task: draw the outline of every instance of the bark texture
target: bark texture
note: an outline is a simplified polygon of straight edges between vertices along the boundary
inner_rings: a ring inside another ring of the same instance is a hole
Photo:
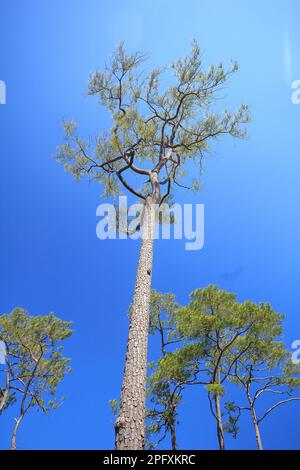
[[[145,414],[146,392],[147,359],[148,341],[149,319],[149,309],[151,290],[151,283],[153,252],[153,244],[155,225],[155,214],[152,206],[153,198],[150,197],[146,200],[143,221],[143,233],[137,271],[133,303],[131,313],[129,333],[127,345],[126,360],[121,395],[120,410],[120,414],[115,424],[116,440],[115,445],[117,450],[143,450],[145,443]]]

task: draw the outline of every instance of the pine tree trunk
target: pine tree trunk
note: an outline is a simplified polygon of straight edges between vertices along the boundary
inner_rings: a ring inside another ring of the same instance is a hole
[[[9,394],[9,389],[6,388],[3,393],[3,390],[2,392],[3,394],[0,401],[0,415],[1,413],[4,409],[6,406],[7,401]]]
[[[176,420],[177,414],[176,409],[177,409],[176,405],[173,404],[172,399],[172,395],[170,385],[170,383],[168,383],[168,396],[169,406],[168,406],[170,414],[169,419],[169,426],[171,441],[171,446],[172,450],[177,450],[176,429]]]
[[[220,395],[216,393],[214,398],[215,402],[215,406],[217,423],[217,432],[219,445],[219,449],[221,450],[225,450],[224,432],[223,427],[222,417],[220,399]]]
[[[149,319],[149,309],[151,290],[151,280],[153,256],[153,244],[155,225],[155,216],[152,206],[153,199],[150,197],[146,200],[143,221],[143,230],[142,239],[137,271],[133,303],[131,313],[129,333],[127,345],[126,360],[121,394],[120,413],[115,425],[116,437],[115,445],[117,450],[143,450],[145,442],[145,414],[146,392],[147,359],[148,341]]]
[[[176,434],[175,429],[175,423],[171,423],[170,428],[171,440],[171,444],[172,450],[177,450]]]
[[[263,450],[262,441],[259,426],[257,420],[255,409],[253,405],[254,404],[250,404],[252,418],[255,434],[256,438],[257,446],[259,450]]]
[[[2,389],[2,396],[0,402],[0,415],[6,406],[7,401],[9,397],[10,385],[10,375],[8,363],[7,362],[8,369],[6,373],[6,380],[5,389]]]
[[[215,393],[214,398],[215,406],[215,410],[217,425],[217,432],[219,447],[220,450],[225,450],[224,432],[223,425],[222,417],[221,402],[220,394],[219,393]],[[217,382],[219,385],[221,384],[220,369],[218,366],[217,369],[216,374]]]
[[[16,450],[16,439],[18,430],[22,420],[24,416],[24,414],[23,412],[17,420],[16,418],[15,424],[12,435],[11,446],[11,450]]]

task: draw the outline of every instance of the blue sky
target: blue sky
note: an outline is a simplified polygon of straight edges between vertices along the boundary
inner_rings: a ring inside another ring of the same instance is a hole
[[[52,311],[64,319],[74,321],[74,334],[66,346],[66,354],[72,358],[73,372],[65,381],[61,392],[68,398],[61,408],[48,417],[35,412],[22,423],[18,443],[20,449],[112,449],[114,436],[108,399],[119,397],[128,325],[126,313],[132,297],[138,246],[134,241],[101,241],[96,238],[96,212],[102,189],[99,185],[84,183],[76,184],[51,157],[63,139],[61,123],[64,117],[72,117],[80,123],[83,134],[92,134],[105,129],[109,123],[106,113],[98,107],[97,99],[85,96],[89,73],[100,68],[117,43],[123,39],[130,50],[142,50],[150,54],[150,65],[157,66],[169,63],[187,51],[194,36],[205,53],[205,63],[229,62],[231,58],[238,60],[241,69],[231,82],[225,102],[227,107],[235,108],[242,102],[250,104],[253,122],[249,127],[250,137],[247,141],[221,140],[213,146],[215,154],[206,160],[202,191],[195,196],[181,192],[176,196],[180,202],[205,203],[205,247],[199,252],[185,251],[183,241],[157,241],[155,251],[153,285],[156,289],[175,292],[180,302],[187,303],[189,291],[213,283],[237,293],[240,300],[269,301],[278,312],[286,313],[285,338],[288,345],[300,337],[299,312],[299,208],[300,184],[299,139],[300,107],[291,102],[291,82],[300,78],[300,62],[298,50],[300,5],[298,1],[218,0],[164,0],[140,1],[54,0],[18,2],[1,2],[0,57],[0,77],[7,85],[7,104],[0,106],[0,130],[1,180],[0,193],[1,227],[1,291],[0,312],[8,312],[16,306],[23,306],[32,314],[46,314]],[[217,448],[215,425],[210,415],[204,393],[194,387],[186,396],[181,412],[178,440],[181,448]],[[293,403],[272,416],[261,429],[266,448],[299,449],[298,423],[299,405]],[[228,438],[228,448],[255,448],[255,440],[251,428],[243,421],[240,438],[235,442]],[[12,426],[13,409],[0,419],[0,449],[8,446],[7,426]],[[151,354],[155,354],[155,345],[151,342]]]

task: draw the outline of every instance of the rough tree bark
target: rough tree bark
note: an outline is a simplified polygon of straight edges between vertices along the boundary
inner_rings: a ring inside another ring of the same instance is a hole
[[[121,394],[120,409],[120,414],[115,424],[115,431],[116,435],[115,444],[117,450],[143,450],[145,442],[145,416],[146,394],[147,364],[149,320],[149,309],[151,290],[151,282],[153,255],[153,246],[155,226],[155,210],[154,205],[158,199],[156,191],[157,174],[151,176],[153,190],[152,195],[147,197],[145,202],[142,231],[143,229],[142,239],[137,271],[133,302],[131,312],[129,334],[127,344],[126,360]]]

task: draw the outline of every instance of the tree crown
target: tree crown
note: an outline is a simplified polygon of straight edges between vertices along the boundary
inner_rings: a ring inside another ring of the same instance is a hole
[[[219,113],[213,111],[213,105],[232,74],[238,70],[238,65],[233,62],[227,71],[221,63],[206,70],[203,66],[201,52],[197,42],[193,41],[190,53],[169,66],[153,70],[149,73],[139,70],[146,57],[142,53],[128,54],[122,43],[117,49],[103,71],[97,71],[90,76],[88,94],[99,96],[100,104],[110,111],[112,126],[108,131],[101,134],[95,139],[85,140],[79,137],[76,123],[71,120],[65,123],[66,142],[58,150],[57,159],[64,164],[66,169],[78,179],[84,175],[103,184],[105,188],[104,195],[116,195],[123,187],[142,199],[153,193],[155,185],[160,187],[166,185],[165,195],[157,195],[157,203],[170,195],[174,185],[198,189],[199,181],[195,180],[185,185],[185,164],[189,159],[201,166],[202,157],[209,151],[210,141],[222,135],[227,134],[237,138],[246,137],[246,131],[242,124],[249,122],[248,107],[244,104],[235,112],[226,111]],[[163,87],[162,83],[165,73],[169,86]]]
[[[71,335],[70,322],[63,321],[52,314],[44,316],[30,316],[27,311],[21,308],[16,308],[9,314],[0,315],[0,338],[6,345],[6,366],[10,375],[10,388],[15,394],[19,393],[29,400],[30,406],[37,406],[44,411],[59,405],[51,399],[46,407],[44,398],[46,394],[54,395],[60,382],[71,369],[69,365],[70,360],[62,355],[62,347],[59,343]]]

